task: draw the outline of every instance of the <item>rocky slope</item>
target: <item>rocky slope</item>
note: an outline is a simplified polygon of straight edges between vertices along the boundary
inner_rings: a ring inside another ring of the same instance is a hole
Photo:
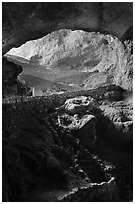
[[[120,116],[117,112],[119,102],[114,102],[116,107],[111,113],[103,111],[105,105],[111,108],[112,98],[102,98],[106,92],[102,87],[101,90],[94,90],[88,93],[84,91],[80,92],[71,92],[58,95],[53,95],[49,97],[26,98],[26,97],[9,101],[3,103],[3,201],[60,201],[130,201],[132,198],[132,154],[130,151],[132,139],[127,141],[124,134],[122,140],[126,142],[121,144],[120,134],[122,130],[117,127],[112,116],[113,113],[119,121]],[[113,139],[116,135],[115,129],[117,129],[117,139],[113,140],[108,139],[108,132],[109,124],[113,123],[115,127],[111,130]],[[100,93],[101,97],[97,96],[98,102],[93,97]],[[123,111],[128,104],[123,102]],[[127,108],[126,112],[131,116],[131,111]],[[131,128],[126,130],[130,135]],[[121,100],[120,94],[117,98],[118,101]],[[107,87],[111,90],[115,87]],[[122,123],[128,121],[126,118]],[[103,142],[104,147],[100,148]]]
[[[27,74],[32,75],[39,76],[39,78],[44,78],[51,81],[67,85],[71,86],[75,89],[90,89],[109,84],[115,84],[124,88],[125,89],[131,90],[132,88],[132,42],[128,41],[125,41],[124,44],[115,37],[113,37],[110,35],[105,35],[100,33],[90,32],[85,32],[81,30],[72,31],[64,29],[62,30],[56,31],[40,39],[28,42],[18,48],[14,48],[9,51],[7,56],[12,58],[12,55],[17,61],[18,57],[25,59],[30,62],[29,63],[34,65],[33,70],[29,66],[29,74],[27,70]],[[26,72],[24,66],[24,74]],[[38,67],[35,73],[36,67]]]

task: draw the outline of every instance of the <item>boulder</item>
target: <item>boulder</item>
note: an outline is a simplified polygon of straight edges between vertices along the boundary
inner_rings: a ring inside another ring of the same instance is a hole
[[[9,60],[5,57],[3,57],[2,60],[2,85],[3,97],[7,96],[20,95],[31,95],[31,91],[30,87],[29,87],[22,83],[18,80],[18,77],[21,72],[23,72],[23,70],[21,66]]]
[[[128,152],[132,150],[133,136],[133,129],[132,112],[130,106],[125,103],[126,102],[121,102],[120,104],[118,103],[113,103],[109,105],[104,105],[100,106],[101,110],[102,110],[103,120],[99,122],[105,123],[104,124],[105,129],[104,132],[104,136],[112,143],[118,147],[124,149],[128,150]]]
[[[95,122],[96,124],[96,117],[92,115],[85,115],[81,117],[78,117],[80,116],[76,114],[73,116],[71,116],[67,114],[62,114],[64,115],[59,116],[58,121],[60,126],[61,126],[70,130],[79,140],[81,144],[82,145],[83,145],[87,148],[92,148],[95,143],[97,138],[96,137]]]
[[[84,96],[80,96],[78,97],[72,98],[67,100],[64,105],[65,111],[67,113],[71,115],[78,114],[80,114],[82,112],[91,111],[93,108],[98,106],[98,102],[97,104],[96,100],[89,96],[89,97]]]
[[[61,127],[62,125],[62,127],[70,130],[76,138],[78,138],[81,145],[83,145],[87,148],[92,148],[95,143],[97,138],[96,135],[95,125],[97,120],[96,119],[96,118],[91,112],[94,108],[98,106],[98,104],[96,100],[90,96],[86,97],[87,96],[78,96],[73,98],[67,99],[63,106],[60,109],[62,110],[59,110],[58,122]]]

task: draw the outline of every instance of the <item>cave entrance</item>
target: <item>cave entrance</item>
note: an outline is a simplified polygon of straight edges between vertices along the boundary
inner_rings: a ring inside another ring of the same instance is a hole
[[[77,30],[61,29],[45,36],[45,37],[35,40],[29,41],[22,45],[18,48],[12,48],[5,56],[11,61],[23,68],[23,72],[19,74],[18,78],[20,82],[31,88],[34,97],[35,96],[49,95],[55,93],[61,93],[67,91],[77,91],[86,88],[87,81],[89,83],[89,77],[99,72],[98,67],[101,62],[103,57],[102,53],[103,51],[103,55],[108,48],[110,39],[103,34],[99,33],[91,32],[86,32],[81,30]]]
[[[38,96],[42,96],[61,93],[68,91],[74,91],[94,89],[102,86],[116,84],[114,85],[120,86],[125,89],[132,89],[132,77],[130,77],[132,70],[131,42],[124,44],[115,37],[108,34],[104,34],[95,32],[88,32],[81,30],[60,29],[36,40],[27,41],[26,43],[17,48],[13,48],[5,55],[9,61],[11,61],[18,66],[22,66],[23,71],[18,74],[13,75],[14,80],[17,80],[17,92],[15,87],[8,87],[9,91],[12,88],[11,94],[15,91],[16,96],[20,90],[23,90],[21,94],[25,95],[25,90],[27,90],[27,95]],[[122,70],[118,68],[122,66]],[[22,89],[24,85],[26,89]]]

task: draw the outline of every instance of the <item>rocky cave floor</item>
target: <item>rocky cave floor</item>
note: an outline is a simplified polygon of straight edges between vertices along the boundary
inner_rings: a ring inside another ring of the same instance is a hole
[[[133,198],[133,167],[132,156],[133,134],[132,125],[133,127],[132,114],[133,110],[131,97],[123,96],[121,90],[114,86],[98,88],[98,90],[67,93],[45,97],[29,97],[7,100],[3,100],[3,184],[3,201],[74,201],[95,201],[99,202],[106,201],[131,201]]]

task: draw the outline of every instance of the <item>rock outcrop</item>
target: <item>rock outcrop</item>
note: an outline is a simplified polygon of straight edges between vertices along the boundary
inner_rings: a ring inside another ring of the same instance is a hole
[[[101,105],[100,107],[103,112],[102,113],[106,121],[108,120],[109,121],[105,123],[107,124],[105,136],[111,142],[115,145],[120,148],[124,148],[127,151],[131,153],[132,153],[133,146],[132,148],[133,140],[133,119],[132,114],[133,114],[131,106],[125,102],[121,102],[121,104],[114,103],[114,105],[110,104],[111,105]]]
[[[85,111],[83,111],[82,118],[79,120],[82,125],[77,134],[73,134],[70,128],[66,128],[58,125],[58,116],[62,110],[60,107],[66,102],[66,97],[64,93],[63,96],[37,97],[39,98],[22,98],[20,102],[3,103],[3,185],[3,201],[22,201],[23,198],[26,201],[86,201],[128,201],[132,199],[132,185],[131,164],[125,157],[121,159],[125,166],[122,166],[120,171],[117,159],[116,157],[116,168],[107,160],[101,160],[95,155],[91,154],[86,147],[86,143],[94,141],[94,140],[89,141],[91,134],[95,132],[96,127],[94,127],[95,121],[95,116],[97,119],[97,123],[99,123],[103,126],[102,120],[100,120],[98,109],[94,107],[90,111],[92,116],[85,116]],[[85,131],[90,131],[90,134],[86,135]],[[80,142],[78,143],[78,133],[80,138]],[[51,188],[54,186],[55,181],[55,189]],[[71,116],[72,120],[75,116]],[[116,147],[113,151],[117,151]],[[128,171],[129,173],[129,177],[127,177]],[[129,192],[126,191],[127,187]],[[78,189],[75,192],[74,189]]]
[[[66,100],[66,101],[63,106],[58,109],[58,111],[60,114],[58,116],[58,121],[59,125],[67,129],[69,129],[78,140],[78,142],[79,142],[87,148],[93,148],[97,138],[96,137],[95,122],[96,124],[96,117],[92,115],[90,115],[90,111],[94,108],[98,106],[98,103],[91,97],[80,96],[80,97],[73,98]]]
[[[98,104],[96,100],[93,100],[95,99],[89,96],[90,97],[83,96],[79,96],[81,97],[77,97],[66,100],[66,101],[63,106],[65,112],[71,115],[78,114],[84,113],[83,114],[87,111],[89,111],[93,109],[93,108],[98,106]]]
[[[78,144],[77,137],[73,136],[70,130],[63,128],[57,124],[57,113],[47,114],[48,115],[43,114],[42,117],[39,109],[36,109],[36,115],[33,111],[32,107],[28,110],[24,109],[25,103],[19,105],[21,109],[19,110],[16,105],[11,107],[9,104],[3,107],[3,116],[4,120],[3,127],[3,201],[19,201],[24,198],[28,201],[30,198],[26,197],[30,194],[28,190],[32,185],[31,190],[36,189],[36,186],[44,187],[45,194],[48,190],[52,192],[58,191],[58,193],[55,197],[49,198],[53,201],[58,200],[58,195],[63,195],[66,191],[67,193],[73,189],[79,186],[83,187],[88,185],[88,183],[101,183],[108,180],[107,172],[104,171],[97,159],[96,161],[82,143]],[[88,171],[83,162],[84,157],[88,159],[89,166]],[[95,198],[95,194],[92,194],[92,198],[90,200]],[[47,197],[44,197],[44,201],[47,201]],[[55,187],[53,188],[54,183],[55,181]],[[21,178],[19,180],[20,174]],[[34,199],[33,195],[32,199]]]
[[[7,58],[3,57],[2,62],[2,85],[3,97],[7,96],[24,95],[31,95],[31,91],[30,88],[21,83],[17,78],[19,74],[23,71],[22,67],[8,60]]]
[[[79,142],[87,148],[93,148],[94,145],[96,141],[96,133],[95,126],[96,120],[95,116],[91,115],[84,115],[84,116],[80,118],[78,114],[73,115],[75,116],[72,116],[65,114],[60,116],[59,117],[59,125],[70,130],[72,130],[71,131],[75,137],[79,139],[78,142]]]

